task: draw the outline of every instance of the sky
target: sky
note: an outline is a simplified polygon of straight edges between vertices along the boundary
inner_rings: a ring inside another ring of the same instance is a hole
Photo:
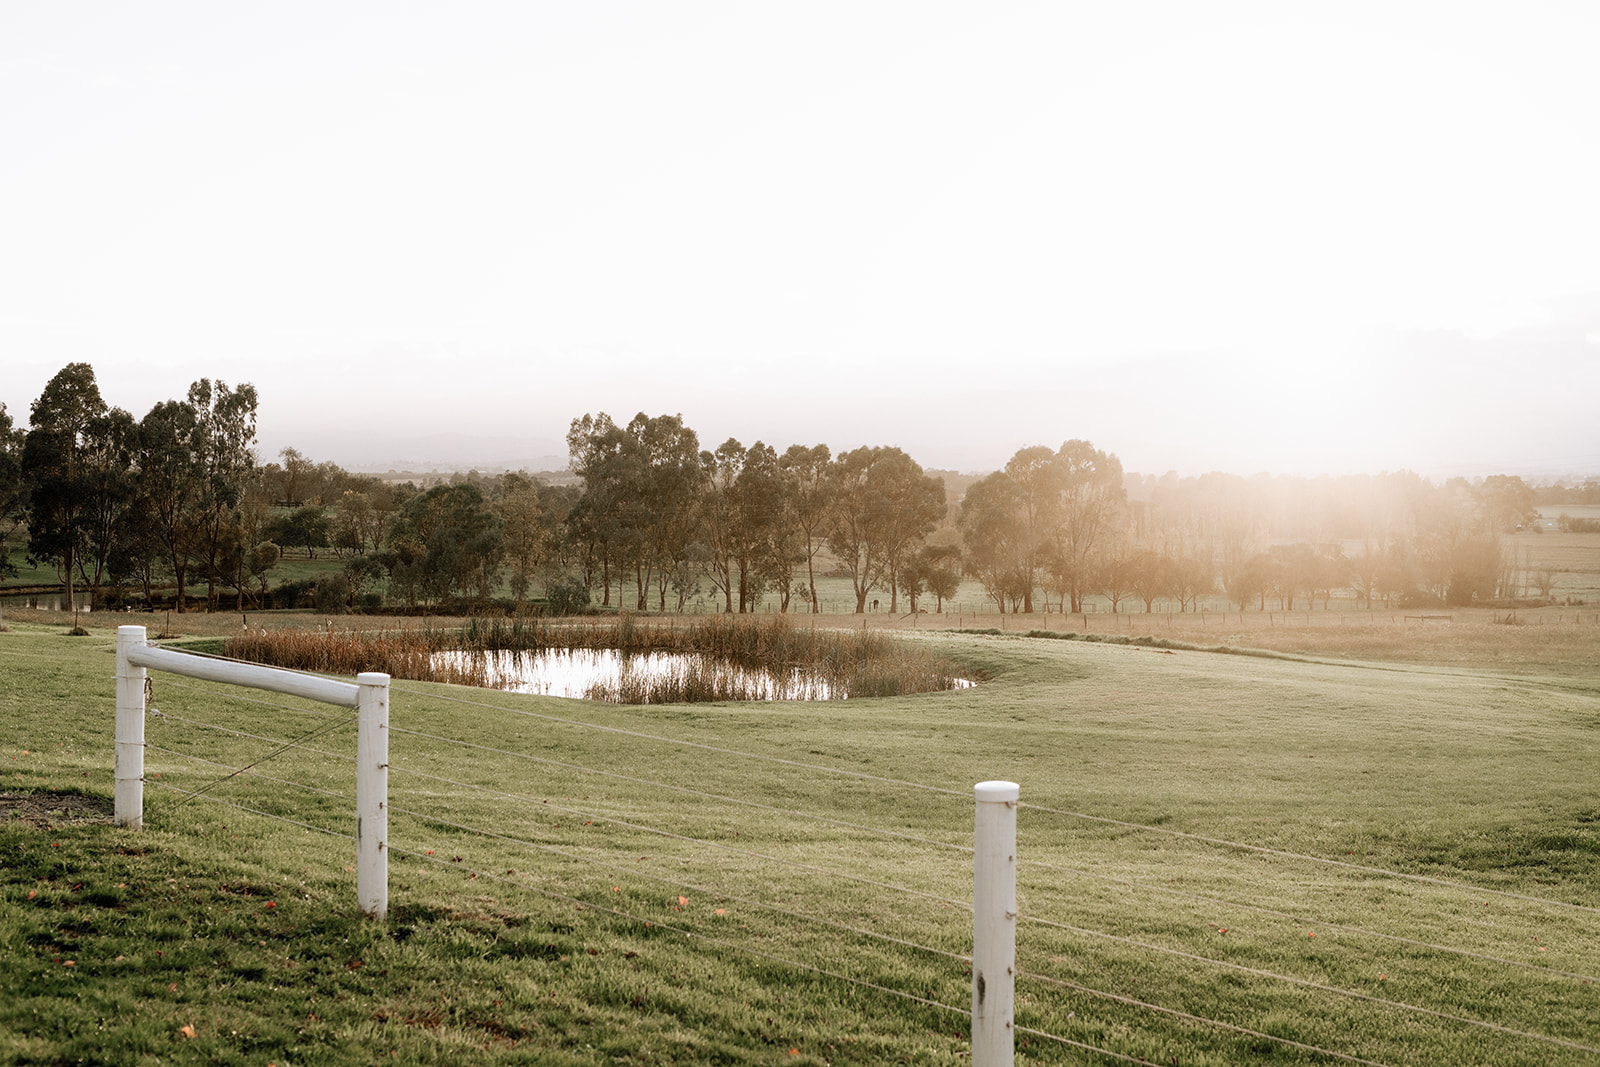
[[[1600,474],[1600,8],[1589,2],[939,2],[343,2],[240,4],[90,2],[0,5],[0,398],[19,422],[48,379],[71,361],[93,364],[105,400],[139,415],[203,377],[256,386],[261,459],[288,447],[356,469],[418,464],[523,465],[564,451],[567,425],[583,413],[680,413],[709,449],[725,441],[902,447],[926,467],[989,471],[1022,447],[1086,438],[1136,472],[1338,474],[1411,469],[1431,476]]]

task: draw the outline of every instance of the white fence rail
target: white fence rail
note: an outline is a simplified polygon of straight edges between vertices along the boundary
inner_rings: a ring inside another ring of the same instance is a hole
[[[357,899],[361,914],[381,920],[387,917],[388,724],[390,675],[378,672],[361,673],[354,684],[270,667],[218,660],[149,645],[145,626],[120,626],[117,639],[114,821],[119,825],[135,828],[142,826],[145,735],[145,680],[149,669],[200,679],[281,693],[356,710],[358,715],[356,810],[357,830]]]

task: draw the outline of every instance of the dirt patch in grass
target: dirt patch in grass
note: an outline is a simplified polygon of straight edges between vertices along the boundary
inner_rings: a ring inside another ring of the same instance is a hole
[[[23,824],[40,829],[94,823],[112,823],[114,814],[114,802],[108,799],[85,795],[49,792],[0,793],[0,823],[11,825]]]

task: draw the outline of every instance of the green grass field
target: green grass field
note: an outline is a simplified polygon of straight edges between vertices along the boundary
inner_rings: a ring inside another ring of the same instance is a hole
[[[1019,782],[1018,1062],[1117,1063],[1059,1039],[1154,1063],[1582,1064],[1600,1058],[1600,740],[1600,670],[1531,668],[1516,656],[1528,629],[1499,626],[1471,638],[1509,647],[1494,668],[1408,661],[1404,645],[1367,661],[1335,660],[1298,646],[1292,660],[1008,636],[911,633],[991,680],[969,691],[842,703],[620,707],[397,681],[391,708],[391,921],[380,925],[354,916],[352,726],[311,704],[154,674],[145,830],[60,818],[44,830],[16,816],[1,826],[0,941],[9,964],[0,985],[0,1061],[24,1063],[958,1063],[967,1051],[973,783],[999,777]],[[26,621],[0,636],[0,747],[10,797],[111,796],[112,630],[81,639]],[[279,748],[275,740],[328,731],[230,781],[225,772]]]

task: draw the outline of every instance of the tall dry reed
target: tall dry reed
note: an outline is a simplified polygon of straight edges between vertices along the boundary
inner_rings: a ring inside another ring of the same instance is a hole
[[[318,629],[249,632],[231,639],[225,652],[232,657],[297,669],[342,674],[381,670],[399,678],[491,687],[494,683],[488,653],[617,650],[626,656],[666,653],[693,656],[688,668],[635,674],[625,671],[617,684],[591,689],[590,698],[630,704],[730,700],[839,698],[894,695],[952,689],[964,684],[950,662],[881,632],[798,627],[782,616],[753,619],[727,615],[706,617],[688,624],[640,625],[630,615],[614,620],[552,623],[539,619],[473,619],[460,631],[421,629],[366,631]],[[469,653],[455,658],[436,655],[447,650]]]

